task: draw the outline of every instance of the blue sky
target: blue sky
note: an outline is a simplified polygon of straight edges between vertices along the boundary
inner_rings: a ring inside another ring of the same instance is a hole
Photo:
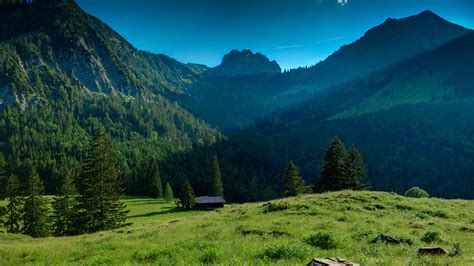
[[[368,29],[381,23],[388,17],[400,18],[412,15],[429,9],[446,19],[469,28],[474,28],[474,0],[239,0],[77,0],[78,4],[87,12],[99,18],[109,25],[138,48],[147,51],[166,54],[182,62],[202,63],[211,66],[218,65],[224,55],[233,49],[250,49],[255,52],[260,52],[279,63],[283,69],[312,65],[322,60],[340,47],[361,37]]]

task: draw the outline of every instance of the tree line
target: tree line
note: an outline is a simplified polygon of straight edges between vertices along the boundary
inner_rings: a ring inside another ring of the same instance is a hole
[[[365,190],[370,188],[370,182],[368,177],[366,168],[361,155],[354,145],[347,151],[341,140],[336,136],[331,142],[324,156],[322,169],[318,180],[313,187],[313,192],[323,192],[345,190]],[[298,168],[292,161],[290,161],[283,175],[282,193],[283,197],[296,196],[312,189],[307,188]]]
[[[35,168],[31,168],[26,184],[27,190],[23,192],[20,180],[16,175],[10,175],[7,179],[6,192],[7,206],[2,210],[3,224],[8,233],[20,233],[35,237],[44,237],[49,235],[60,236],[74,235],[112,229],[125,225],[128,212],[124,204],[119,199],[123,192],[122,184],[118,177],[115,154],[110,141],[103,127],[95,130],[93,138],[85,155],[80,178],[76,187],[72,174],[66,175],[63,179],[59,194],[52,199],[52,215],[49,214],[48,200],[43,196],[44,186]]]

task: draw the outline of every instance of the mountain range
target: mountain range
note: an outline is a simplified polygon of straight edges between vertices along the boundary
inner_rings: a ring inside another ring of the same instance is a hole
[[[112,29],[98,19],[86,13],[72,0],[51,1],[39,0],[29,4],[20,4],[15,1],[0,2],[0,169],[0,173],[15,173],[24,178],[26,166],[36,166],[49,193],[55,193],[59,181],[66,172],[78,173],[82,154],[93,129],[100,126],[107,128],[118,154],[120,172],[128,194],[140,194],[141,167],[147,158],[154,157],[161,162],[163,179],[179,189],[184,180],[190,180],[198,194],[206,194],[209,189],[209,172],[205,167],[216,153],[222,166],[226,196],[231,201],[259,200],[275,197],[280,189],[279,177],[289,159],[296,161],[309,184],[314,184],[319,173],[321,158],[330,139],[338,134],[347,144],[353,143],[360,147],[366,161],[374,189],[402,192],[411,186],[418,185],[426,188],[436,196],[473,198],[474,182],[470,176],[474,151],[474,132],[472,128],[474,83],[469,77],[474,71],[474,34],[471,30],[449,22],[429,11],[401,19],[389,19],[370,30],[358,40],[339,49],[323,61],[309,67],[282,72],[278,63],[257,52],[233,50],[225,56],[219,66],[212,68],[197,64],[184,64],[167,56],[138,50]]]

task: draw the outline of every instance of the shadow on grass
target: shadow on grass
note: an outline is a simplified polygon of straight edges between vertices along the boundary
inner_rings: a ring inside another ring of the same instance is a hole
[[[162,215],[174,213],[185,212],[186,210],[180,207],[173,207],[175,208],[170,208],[166,210],[156,211],[157,212],[152,212],[141,214],[128,216],[127,218],[135,218],[146,217],[150,217],[158,215]]]

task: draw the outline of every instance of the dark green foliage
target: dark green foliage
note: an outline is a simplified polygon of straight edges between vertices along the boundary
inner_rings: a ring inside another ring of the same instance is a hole
[[[192,209],[195,205],[196,204],[195,195],[192,187],[188,180],[185,184],[181,193],[180,202],[181,206],[186,209]]]
[[[121,202],[119,198],[122,194],[123,190],[119,181],[116,166],[116,157],[109,139],[104,128],[100,127],[95,130],[93,139],[83,161],[79,190],[81,195],[79,198],[78,213],[76,222],[80,228],[80,232],[94,232],[103,230],[107,230],[119,227],[124,224],[128,210],[125,210],[125,205]]]
[[[318,181],[315,186],[315,191],[321,192],[328,191],[336,191],[348,188],[345,183],[345,164],[346,150],[344,145],[338,137],[335,137],[332,141],[327,151],[326,151],[320,176]]]
[[[222,181],[220,168],[218,159],[217,155],[213,157],[212,168],[212,195],[215,196],[224,196],[224,191]]]
[[[296,245],[288,243],[278,243],[268,247],[262,252],[261,257],[265,259],[276,260],[286,259],[301,258],[307,256],[306,251],[307,253],[307,250],[298,245]]]
[[[274,203],[270,202],[263,205],[262,204],[263,209],[263,213],[267,213],[280,211],[287,210],[289,207],[288,203],[284,202],[282,203],[278,202]]]
[[[144,174],[146,183],[145,182],[144,186],[146,189],[146,195],[147,195],[156,199],[157,198],[162,198],[163,196],[163,191],[162,182],[159,169],[158,164],[154,158],[150,158],[147,163],[145,168],[141,170]]]
[[[172,189],[171,185],[167,182],[165,187],[164,198],[167,202],[171,202],[174,198],[173,190]]]
[[[75,219],[77,216],[76,212],[77,210],[77,199],[78,195],[74,183],[73,177],[71,174],[67,174],[63,179],[61,189],[59,190],[60,194],[54,197],[54,201],[52,203],[53,212],[52,219],[52,228],[54,236],[62,236],[73,235],[77,233],[77,229],[75,227]]]
[[[8,233],[21,233],[21,222],[22,218],[21,214],[22,212],[23,200],[20,193],[21,185],[18,177],[14,175],[10,175],[7,181],[6,192],[6,198],[8,202],[5,212],[5,217],[6,221],[5,221],[4,225]]]
[[[283,190],[282,195],[285,197],[296,196],[304,192],[304,181],[300,174],[298,167],[291,161],[290,161],[283,175]]]
[[[456,242],[456,243],[453,244],[452,249],[449,255],[452,256],[459,256],[463,254],[463,250],[461,246],[461,244]]]
[[[50,232],[48,210],[47,204],[47,200],[42,197],[43,191],[44,190],[43,185],[36,170],[33,169],[27,180],[27,194],[25,198],[23,207],[21,211],[22,213],[22,220],[23,222],[22,233],[30,236],[35,238],[48,236]]]
[[[335,249],[337,246],[336,242],[330,234],[318,232],[308,237],[306,240],[307,243],[312,246],[317,247],[324,250]]]
[[[6,212],[6,208],[2,206],[0,206],[0,228],[3,228],[5,220],[4,222],[4,216]],[[0,234],[1,233],[4,231],[0,230]]]
[[[343,188],[350,188],[356,190],[364,190],[369,189],[370,185],[365,164],[364,163],[361,155],[354,145],[352,145],[348,152],[346,159],[345,158]]]
[[[428,244],[432,243],[436,241],[440,240],[440,233],[437,231],[428,231],[421,237],[421,241],[422,241]]]
[[[424,190],[418,187],[413,187],[411,188],[405,192],[404,196],[406,197],[421,198],[425,198],[429,197],[429,194]]]

